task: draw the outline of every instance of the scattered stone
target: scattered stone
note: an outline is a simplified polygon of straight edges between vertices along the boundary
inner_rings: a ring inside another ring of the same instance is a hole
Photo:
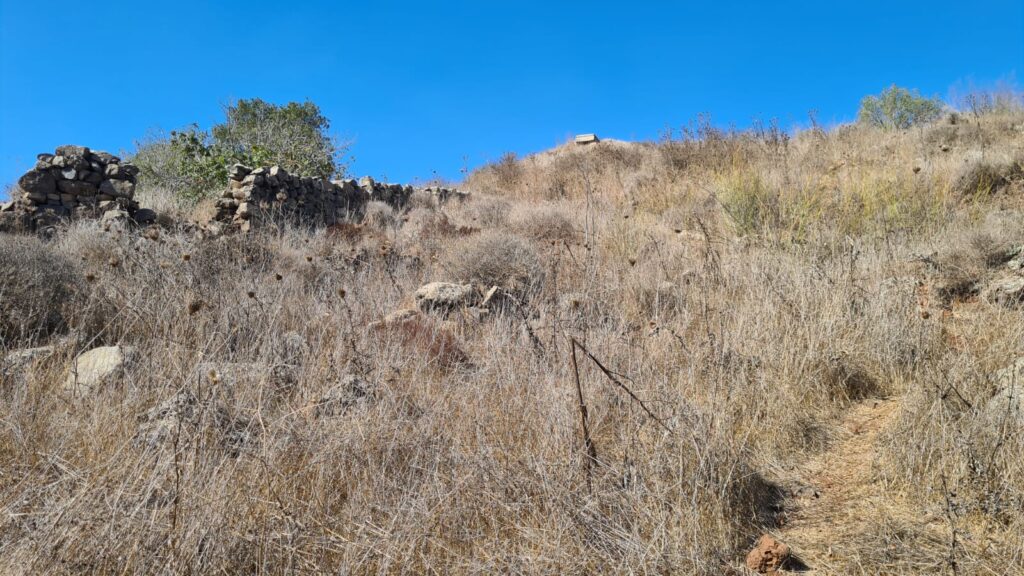
[[[234,415],[227,407],[209,400],[200,401],[190,390],[181,390],[170,398],[151,409],[139,418],[139,425],[133,438],[133,444],[138,448],[153,450],[163,447],[170,447],[177,441],[187,442],[193,438],[203,420],[211,424],[218,437],[219,445],[232,457],[237,457],[254,445],[256,431],[251,420]],[[203,418],[204,410],[207,416]]]
[[[172,438],[183,427],[188,426],[192,427],[198,424],[198,399],[189,390],[182,390],[170,398],[146,412],[140,419],[140,423],[132,442],[138,447],[156,448],[162,445]]]
[[[0,360],[0,375],[5,379],[14,379],[18,378],[29,368],[33,365],[52,356],[55,350],[54,346],[43,346],[41,347],[31,348],[11,351]]]
[[[146,208],[140,208],[135,213],[134,218],[135,222],[141,225],[149,225],[157,222],[158,216],[154,210]]]
[[[198,365],[196,369],[198,375],[206,379],[213,384],[222,387],[229,392],[236,390],[248,384],[268,383],[278,393],[283,393],[292,388],[297,382],[297,369],[293,366],[282,364],[269,365],[255,362],[203,362]]]
[[[1015,275],[998,279],[991,284],[988,293],[988,297],[989,301],[1009,307],[1019,307],[1024,301],[1024,277]]]
[[[472,286],[468,284],[458,284],[443,282],[432,282],[420,287],[414,294],[418,308],[426,312],[438,312],[446,314],[454,310],[468,306],[472,304],[476,294]]]
[[[65,379],[64,390],[77,395],[92,392],[102,385],[110,382],[122,376],[126,368],[134,358],[136,354],[135,348],[128,346],[105,346],[92,349],[78,356],[75,360],[71,370]]]
[[[789,546],[766,534],[760,537],[757,544],[748,554],[746,560],[746,568],[761,574],[773,574],[784,568],[791,556],[791,552]]]
[[[101,227],[104,231],[113,232],[119,231],[122,232],[128,229],[130,218],[127,212],[122,210],[111,210],[104,213],[100,220]]]

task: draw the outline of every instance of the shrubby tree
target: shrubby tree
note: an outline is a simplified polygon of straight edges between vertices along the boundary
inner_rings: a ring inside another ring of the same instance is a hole
[[[943,113],[944,105],[940,99],[923,97],[916,91],[892,85],[877,96],[871,95],[865,97],[861,103],[858,120],[863,123],[887,129],[905,129],[937,119]]]
[[[294,102],[279,106],[257,99],[239,101],[226,108],[226,122],[213,127],[212,134],[215,143],[236,154],[244,154],[250,150],[261,150],[267,155],[272,163],[304,176],[328,178],[336,173],[341,152],[340,146],[329,134],[330,122],[313,102],[298,103]]]
[[[327,178],[345,173],[341,160],[346,148],[329,134],[330,123],[313,102],[291,103],[281,106],[256,99],[239,101],[225,108],[226,120],[208,132],[195,125],[139,144],[133,162],[140,167],[140,176],[143,184],[169,192],[184,199],[197,200],[220,191],[227,183],[227,168],[235,163],[257,166],[279,165],[291,172],[307,176]]]

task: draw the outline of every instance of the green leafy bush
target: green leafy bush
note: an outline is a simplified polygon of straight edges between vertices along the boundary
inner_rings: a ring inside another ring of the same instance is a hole
[[[943,113],[944,105],[940,99],[923,97],[915,90],[910,90],[892,85],[877,96],[869,95],[862,99],[858,120],[863,123],[887,129],[905,129],[937,119]]]
[[[172,131],[168,137],[158,136],[138,145],[138,151],[132,160],[140,169],[141,182],[143,186],[162,190],[181,198],[194,201],[215,194],[227,184],[229,166],[236,163],[254,166],[280,165],[290,172],[306,176],[327,178],[345,173],[340,160],[346,149],[329,134],[330,123],[313,102],[291,103],[281,106],[256,99],[240,101],[225,108],[226,120],[208,132],[194,125],[180,131]]]
[[[313,102],[297,103],[293,101],[281,107],[258,99],[240,101],[226,108],[226,122],[213,127],[212,132],[214,143],[236,154],[244,154],[252,150],[263,151],[272,163],[281,166],[290,172],[312,177],[329,178],[339,171],[339,162],[343,149],[336,140],[329,135],[330,123]]]

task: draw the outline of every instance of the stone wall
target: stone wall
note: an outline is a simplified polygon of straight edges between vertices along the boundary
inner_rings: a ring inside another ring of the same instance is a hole
[[[212,220],[248,231],[253,224],[269,219],[282,219],[314,226],[331,225],[351,214],[360,212],[367,200],[362,191],[349,183],[331,182],[325,179],[304,177],[288,174],[283,168],[277,167],[252,169],[236,164],[229,171],[229,185],[216,204],[217,212]]]
[[[323,179],[303,177],[289,173],[279,166],[253,169],[236,163],[229,171],[229,185],[217,202],[213,221],[236,229],[249,230],[256,223],[272,219],[288,221],[314,227],[331,225],[348,218],[361,216],[367,202],[380,200],[397,208],[404,207],[413,194],[419,191],[429,194],[441,203],[467,195],[456,190],[440,187],[416,188],[406,185],[379,183],[367,176],[358,181],[349,179],[330,181]]]
[[[5,228],[19,228],[35,230],[68,220],[86,218],[98,218],[110,210],[124,211],[129,216],[135,216],[139,205],[133,200],[138,168],[106,152],[94,151],[82,146],[65,145],[57,148],[54,154],[38,154],[36,165],[19,179],[11,194],[11,201],[0,206],[0,223]]]

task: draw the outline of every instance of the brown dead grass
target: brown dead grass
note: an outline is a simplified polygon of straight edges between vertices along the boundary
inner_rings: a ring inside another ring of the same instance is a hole
[[[605,143],[505,161],[469,177],[476,197],[457,205],[422,204],[377,223],[345,224],[314,232],[284,227],[211,241],[173,227],[155,236],[104,233],[92,224],[77,224],[50,242],[22,248],[30,261],[65,258],[83,289],[73,293],[51,340],[67,336],[58,355],[0,386],[0,573],[32,573],[660,573],[721,574],[737,568],[760,533],[785,531],[793,478],[831,486],[826,501],[790,512],[792,546],[825,573],[906,574],[957,569],[961,574],[1024,571],[1024,525],[1015,511],[1024,499],[1021,434],[981,427],[978,414],[994,391],[986,375],[1015,358],[1024,329],[1021,313],[977,299],[944,307],[933,290],[954,267],[984,281],[1001,265],[994,253],[1016,242],[1021,214],[1013,189],[965,200],[954,182],[968,152],[982,145],[1009,155],[1020,150],[1020,114],[1001,112],[956,125],[890,134],[851,126],[788,136],[772,129],[741,133],[704,132],[655,144]],[[468,314],[375,330],[370,324],[403,307],[420,284],[441,279],[504,283],[531,285],[530,296],[479,321]],[[59,387],[76,351],[114,342],[137,346],[142,360],[120,379],[84,398],[69,398]],[[189,399],[191,415],[155,446],[136,441],[148,415],[175,397]],[[209,362],[266,365],[266,373],[233,381],[198,371]],[[577,392],[568,339],[582,342],[619,382],[584,359]],[[360,396],[336,412],[315,410],[356,377]],[[581,392],[597,461],[588,465],[580,424]],[[806,540],[801,526],[832,526],[831,534]],[[286,333],[302,340],[298,354],[282,353]]]

